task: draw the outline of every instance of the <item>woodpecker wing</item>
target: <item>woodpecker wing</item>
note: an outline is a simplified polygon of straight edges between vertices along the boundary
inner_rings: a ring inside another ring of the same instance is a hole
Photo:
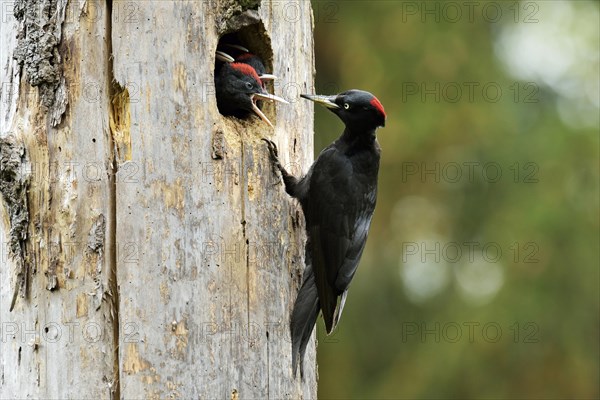
[[[308,248],[312,262],[321,307],[328,334],[334,329],[339,317],[343,303],[338,306],[338,299],[347,289],[356,271],[366,240],[376,199],[376,185],[379,155],[377,150],[374,159],[372,152],[364,155],[356,154],[349,157],[336,147],[335,143],[322,152],[310,172],[310,180],[309,193],[303,206],[305,213],[309,239]],[[365,165],[363,158],[376,161],[374,165]]]

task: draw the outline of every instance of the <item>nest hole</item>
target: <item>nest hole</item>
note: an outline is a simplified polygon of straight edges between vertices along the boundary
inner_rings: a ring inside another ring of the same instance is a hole
[[[222,35],[219,39],[217,49],[231,55],[234,59],[243,52],[230,45],[241,46],[261,59],[265,67],[267,73],[278,75],[273,69],[273,53],[271,45],[271,41],[263,25],[261,21],[246,25],[238,29]],[[275,107],[273,103],[263,101],[261,105],[261,110],[272,123],[275,119]],[[265,81],[265,87],[268,93],[273,94],[274,88],[274,81]],[[215,80],[217,76],[221,62],[215,59]],[[257,115],[250,115],[247,119],[263,123]]]

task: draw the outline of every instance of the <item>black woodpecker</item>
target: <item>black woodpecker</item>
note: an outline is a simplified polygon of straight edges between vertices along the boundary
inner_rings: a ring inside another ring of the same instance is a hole
[[[274,127],[268,119],[256,104],[257,100],[275,101],[282,102],[287,104],[288,102],[282,98],[269,94],[264,88],[261,80],[253,67],[245,63],[231,62],[225,62],[218,70],[215,80],[217,104],[220,113],[224,115],[231,115],[240,118],[245,118],[252,113],[254,113],[270,126]]]
[[[242,54],[237,57],[235,61],[238,62],[245,63],[253,67],[256,71],[264,86],[265,81],[270,80],[276,80],[276,75],[268,74],[264,65],[261,59],[257,56],[251,53],[247,52]]]
[[[267,143],[273,165],[282,175],[286,191],[291,196],[299,200],[305,217],[307,237],[303,282],[294,305],[290,322],[293,372],[296,376],[298,360],[303,377],[303,358],[318,315],[322,311],[327,334],[331,333],[338,323],[343,310],[349,286],[358,266],[366,241],[377,198],[377,184],[380,156],[380,147],[376,138],[376,128],[385,125],[386,115],[381,102],[370,93],[359,90],[351,90],[332,96],[306,95],[300,96],[327,108],[339,117],[346,126],[339,138],[323,150],[304,177],[297,178],[289,174],[279,161],[277,147],[272,141],[263,138]]]
[[[225,47],[227,51],[221,50],[217,51],[217,54],[221,54],[227,58],[222,61],[234,62],[233,61],[247,64],[253,67],[259,76],[264,86],[265,81],[272,80],[276,80],[276,75],[268,74],[265,65],[260,57],[252,53],[246,48],[240,45],[230,44],[223,44],[221,48]]]

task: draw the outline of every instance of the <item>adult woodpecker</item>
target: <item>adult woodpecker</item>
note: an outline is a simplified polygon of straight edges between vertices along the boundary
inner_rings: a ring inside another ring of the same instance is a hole
[[[326,107],[340,118],[346,126],[339,138],[323,150],[304,177],[297,178],[288,173],[279,160],[276,145],[271,141],[266,139],[273,165],[282,175],[286,191],[291,196],[298,199],[302,207],[306,223],[307,238],[303,282],[292,311],[290,326],[292,341],[292,359],[294,376],[296,374],[298,359],[303,376],[302,360],[319,312],[322,311],[327,334],[331,333],[339,321],[345,302],[349,286],[358,266],[365,244],[376,202],[380,149],[376,136],[376,128],[385,125],[386,114],[380,101],[370,93],[359,90],[351,90],[332,96],[300,95],[304,98]]]
[[[254,113],[270,126],[274,126],[255,103],[259,100],[276,101],[288,104],[288,102],[282,98],[270,94],[264,89],[261,81],[255,70],[249,64],[233,62],[234,63],[225,62],[218,72],[215,79],[217,105],[221,114],[235,116],[239,118],[245,118],[252,113]]]

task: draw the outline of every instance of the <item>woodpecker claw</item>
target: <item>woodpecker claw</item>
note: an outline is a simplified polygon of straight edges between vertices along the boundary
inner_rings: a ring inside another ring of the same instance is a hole
[[[271,158],[275,161],[279,162],[278,157],[278,149],[275,143],[272,141],[268,139],[264,138],[260,139],[265,142],[266,142]]]
[[[265,141],[267,145],[272,165],[273,165],[274,169],[281,171],[282,167],[279,159],[277,146],[274,142],[268,139],[264,138],[260,139],[264,141]]]

